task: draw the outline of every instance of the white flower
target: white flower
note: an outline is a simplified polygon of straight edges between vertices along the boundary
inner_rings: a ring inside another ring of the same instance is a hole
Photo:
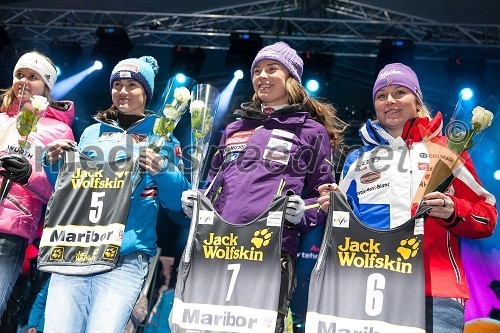
[[[471,120],[471,123],[476,131],[479,132],[490,126],[492,122],[493,117],[493,113],[488,110],[487,110],[480,106],[477,106],[472,110],[473,116]]]
[[[35,95],[30,98],[30,99],[32,106],[38,110],[39,111],[43,111],[48,107],[49,103],[46,97],[37,95]]]
[[[174,99],[176,100],[181,104],[182,104],[190,100],[191,98],[190,91],[185,87],[179,87],[174,89]]]
[[[179,113],[176,108],[169,105],[166,105],[163,111],[164,116],[169,119],[175,120],[179,115]]]
[[[190,111],[201,111],[205,106],[205,105],[204,101],[200,100],[193,100],[190,105]]]

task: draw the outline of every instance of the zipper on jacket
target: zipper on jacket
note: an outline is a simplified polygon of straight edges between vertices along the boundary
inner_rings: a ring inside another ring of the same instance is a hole
[[[450,233],[447,229],[447,247],[449,258],[450,258],[450,262],[452,266],[456,276],[456,279],[457,283],[461,284],[462,282],[460,271],[459,272],[458,266],[452,252],[450,237]]]
[[[22,211],[25,215],[30,216],[32,216],[31,215],[26,207],[23,205],[16,199],[12,196],[11,195],[7,195],[6,199],[7,199],[13,203],[18,209]]]

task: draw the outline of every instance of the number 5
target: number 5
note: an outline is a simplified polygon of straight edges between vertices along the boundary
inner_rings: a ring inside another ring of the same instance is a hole
[[[90,205],[91,207],[89,211],[89,221],[92,223],[98,223],[101,217],[102,213],[103,203],[100,199],[100,198],[105,196],[105,192],[92,192],[91,204]]]

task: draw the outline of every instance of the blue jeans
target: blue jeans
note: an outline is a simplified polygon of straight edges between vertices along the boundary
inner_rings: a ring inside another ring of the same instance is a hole
[[[455,300],[448,298],[426,297],[426,333],[462,333],[464,328],[464,312],[465,308]]]
[[[121,256],[116,268],[108,272],[85,276],[69,276],[57,274],[52,274],[48,292],[45,316],[45,333],[122,333],[139,296],[149,268],[148,256],[140,252],[133,253]]]
[[[0,233],[0,319],[7,306],[7,302],[22,268],[27,243],[26,239],[19,236]]]

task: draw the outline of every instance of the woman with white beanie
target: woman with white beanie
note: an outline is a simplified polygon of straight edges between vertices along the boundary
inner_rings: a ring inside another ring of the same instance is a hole
[[[25,54],[20,57],[14,68],[12,86],[2,91],[0,95],[0,178],[6,178],[13,183],[7,195],[0,203],[0,318],[7,305],[7,301],[14,285],[21,271],[25,250],[35,237],[42,212],[42,206],[47,203],[53,189],[41,166],[42,149],[48,144],[58,138],[74,139],[71,127],[74,116],[74,104],[70,101],[52,101],[50,95],[57,78],[56,70],[51,60],[40,53],[32,51]],[[20,110],[31,105],[30,98],[37,95],[47,98],[49,103],[44,116],[39,120],[35,130],[31,131],[27,138],[30,143],[29,147],[25,145],[21,147],[16,126]]]

